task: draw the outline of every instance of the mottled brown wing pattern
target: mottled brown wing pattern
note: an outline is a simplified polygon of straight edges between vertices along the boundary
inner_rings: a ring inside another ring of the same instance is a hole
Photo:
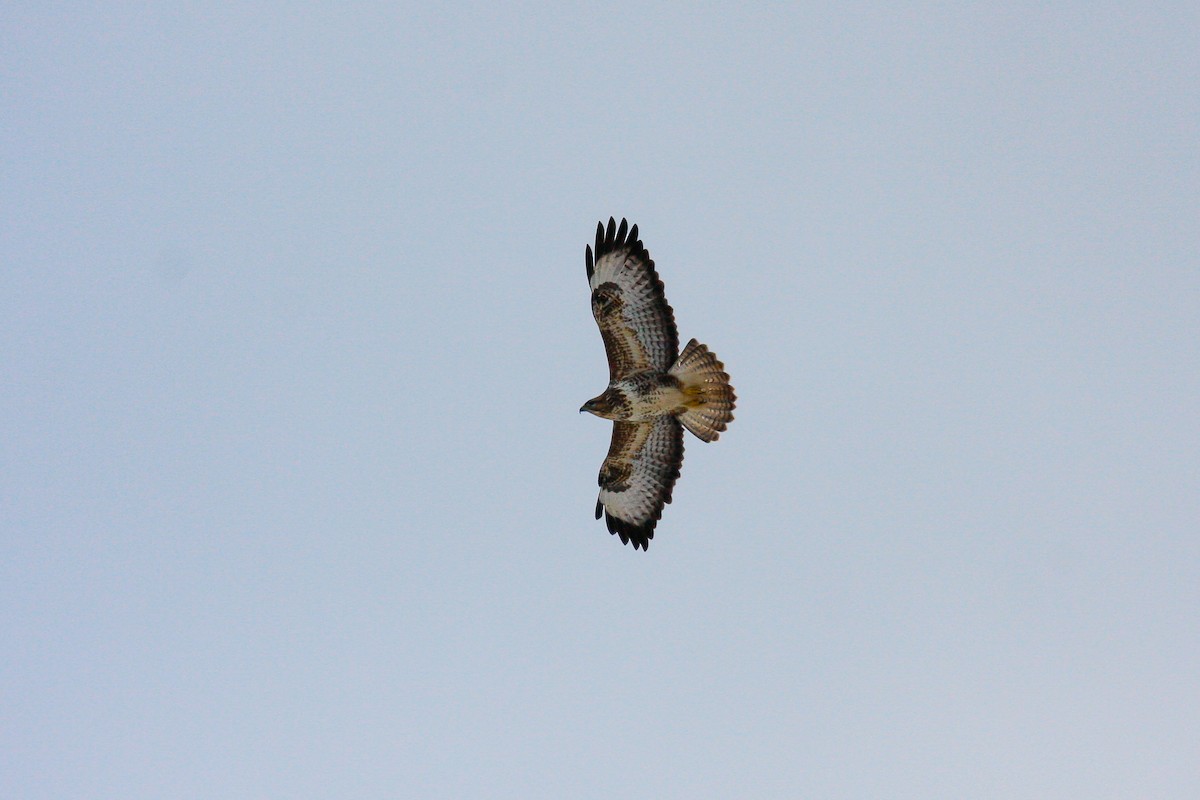
[[[671,501],[673,487],[680,474],[683,457],[683,428],[674,416],[664,416],[646,423],[615,422],[609,452],[601,468],[599,479],[600,490],[596,510],[597,519],[604,515],[609,532],[618,535],[624,544],[632,542],[636,548],[647,549],[665,505]]]
[[[638,226],[629,227],[625,218],[618,225],[611,216],[607,227],[598,222],[594,250],[590,244],[584,253],[591,294],[592,309],[604,342],[610,368],[610,382],[643,369],[668,370],[678,356],[679,342],[673,311],[665,298],[664,287],[655,269],[653,261],[638,236]]]

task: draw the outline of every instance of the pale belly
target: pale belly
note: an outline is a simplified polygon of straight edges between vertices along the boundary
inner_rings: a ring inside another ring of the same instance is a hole
[[[634,422],[649,421],[664,415],[678,413],[684,406],[684,395],[677,379],[670,375],[659,373],[643,373],[631,376],[614,384],[629,400],[630,407],[628,412],[621,414],[621,419]]]

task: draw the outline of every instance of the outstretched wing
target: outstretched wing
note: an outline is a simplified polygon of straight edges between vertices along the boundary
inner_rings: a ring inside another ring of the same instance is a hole
[[[678,335],[672,309],[665,299],[664,287],[645,248],[639,238],[637,226],[629,228],[624,218],[619,227],[611,216],[606,228],[598,222],[594,250],[588,245],[585,260],[591,293],[591,303],[605,346],[610,368],[610,382],[647,368],[663,372],[668,370],[678,355]]]
[[[670,503],[674,484],[679,476],[683,458],[683,428],[674,416],[667,415],[645,423],[615,422],[609,451],[600,471],[599,480],[600,489],[596,510],[597,520],[604,514],[609,532],[619,535],[623,544],[633,543],[636,548],[647,549],[665,504]]]

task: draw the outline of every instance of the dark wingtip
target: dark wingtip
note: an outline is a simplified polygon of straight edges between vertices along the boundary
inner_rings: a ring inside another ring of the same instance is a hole
[[[639,227],[635,224],[631,225],[626,218],[622,218],[618,224],[615,218],[610,216],[606,226],[601,220],[597,225],[593,257],[593,267],[602,258],[612,252],[627,247],[631,247],[635,253],[647,261],[648,266],[653,267],[653,263],[641,242],[639,236]]]
[[[590,281],[594,274],[594,258],[592,249],[589,244],[585,249],[585,263],[587,275]]]
[[[607,527],[610,533],[618,535],[623,544],[633,543],[635,549],[648,550],[649,541],[653,538],[657,519],[652,519],[641,525],[630,523],[606,513],[605,517]]]
[[[603,513],[603,505],[602,501],[598,498],[595,511],[595,519],[599,520]]]

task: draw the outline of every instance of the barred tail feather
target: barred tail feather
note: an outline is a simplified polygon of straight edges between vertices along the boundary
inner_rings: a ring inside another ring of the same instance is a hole
[[[733,418],[736,397],[723,364],[706,346],[692,338],[668,372],[680,380],[685,397],[684,410],[677,416],[681,423],[692,433],[705,442],[715,441]]]

